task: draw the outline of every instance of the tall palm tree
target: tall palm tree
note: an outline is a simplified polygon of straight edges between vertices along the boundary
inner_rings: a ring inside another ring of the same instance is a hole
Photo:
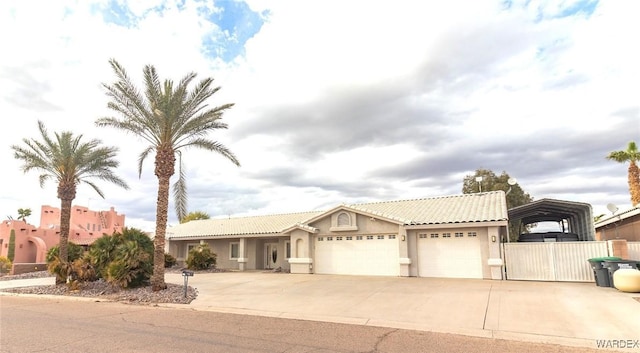
[[[164,250],[168,211],[168,204],[170,181],[175,172],[176,156],[178,159],[179,177],[172,187],[178,219],[183,219],[187,212],[187,199],[185,175],[182,166],[182,151],[189,147],[193,147],[215,152],[225,157],[239,167],[239,162],[232,152],[222,144],[207,138],[207,134],[218,129],[226,129],[228,125],[220,121],[224,112],[234,104],[226,104],[215,107],[209,107],[206,101],[218,91],[221,87],[213,87],[213,78],[204,78],[189,92],[189,85],[196,77],[196,73],[190,73],[183,77],[176,86],[172,80],[165,80],[162,84],[154,66],[148,65],[143,68],[145,89],[143,94],[131,81],[123,67],[112,58],[110,64],[116,75],[117,81],[111,85],[103,84],[110,101],[107,107],[119,114],[122,118],[106,117],[96,120],[96,125],[113,127],[138,136],[149,144],[139,155],[138,164],[138,171],[141,176],[143,162],[151,153],[155,152],[155,174],[158,180],[158,189],[156,209],[156,228],[154,241],[153,274],[151,278],[152,290],[157,291],[166,288],[164,277]]]
[[[625,163],[629,162],[628,173],[628,182],[632,205],[633,206],[640,204],[640,171],[636,162],[640,161],[640,153],[635,142],[632,141],[628,143],[626,150],[609,152],[611,153],[606,158],[621,163]]]
[[[42,188],[47,180],[54,180],[57,184],[57,196],[61,201],[59,260],[66,264],[68,258],[68,240],[72,202],[75,198],[78,185],[84,183],[92,187],[104,199],[104,194],[91,179],[95,179],[107,181],[128,189],[127,183],[113,173],[113,169],[118,167],[119,162],[115,159],[117,148],[100,146],[101,142],[95,139],[87,142],[82,142],[82,135],[75,135],[68,131],[54,133],[54,137],[50,136],[42,122],[38,120],[38,127],[42,140],[23,138],[24,146],[13,145],[14,157],[23,163],[21,168],[24,173],[34,170],[40,171],[39,181]],[[67,282],[62,273],[56,280],[58,284]]]

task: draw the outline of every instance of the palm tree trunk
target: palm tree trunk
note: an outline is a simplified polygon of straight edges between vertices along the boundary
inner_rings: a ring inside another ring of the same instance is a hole
[[[156,228],[154,240],[153,275],[152,273],[151,280],[152,290],[155,291],[163,290],[167,288],[164,276],[165,272],[164,263],[164,251],[166,230],[168,214],[169,184],[170,177],[158,176],[159,185],[157,199],[156,222]]]
[[[70,227],[70,219],[72,204],[72,199],[61,199],[60,233],[59,248],[59,258],[62,263],[68,263],[68,243]],[[56,276],[56,284],[65,284],[67,280],[65,273],[58,273]]]
[[[636,205],[640,204],[640,171],[635,161],[631,161],[628,170],[628,180],[629,188],[631,196],[632,206],[636,206]]]

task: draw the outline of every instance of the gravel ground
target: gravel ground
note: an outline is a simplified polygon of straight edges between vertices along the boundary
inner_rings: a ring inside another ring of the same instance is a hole
[[[5,289],[2,291],[13,293],[47,295],[59,295],[66,296],[87,297],[140,305],[151,305],[161,303],[165,303],[188,304],[197,297],[197,289],[188,285],[186,298],[184,294],[184,286],[180,285],[167,283],[167,289],[161,291],[153,292],[149,286],[127,289],[123,289],[113,286],[101,279],[94,282],[89,282],[82,284],[80,290],[71,290],[65,285],[58,286],[54,285],[27,287]],[[36,278],[51,277],[52,275],[46,271],[35,272],[12,276],[1,276],[0,280],[29,279]],[[224,272],[222,270],[214,269],[209,270],[196,271],[196,273]],[[180,273],[182,269],[167,269],[166,273]]]

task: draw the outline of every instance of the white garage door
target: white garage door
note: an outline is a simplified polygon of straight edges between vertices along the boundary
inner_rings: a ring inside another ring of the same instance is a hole
[[[476,232],[454,232],[446,232],[419,234],[418,239],[418,269],[420,277],[474,278],[483,278],[482,270],[481,251],[480,243]]]
[[[357,235],[352,236],[320,236],[315,239],[315,256],[314,261],[315,273],[322,274],[374,275],[393,276],[399,275],[399,266],[398,243],[395,235]]]

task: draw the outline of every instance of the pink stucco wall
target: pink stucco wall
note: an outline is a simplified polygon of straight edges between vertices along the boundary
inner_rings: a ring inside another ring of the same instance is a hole
[[[14,263],[27,263],[44,262],[47,250],[59,243],[60,223],[60,208],[43,205],[41,209],[41,217],[39,227],[17,220],[4,220],[0,225],[0,256],[7,256],[11,229],[15,229],[16,241]],[[112,206],[109,211],[96,211],[90,210],[86,207],[73,205],[71,213],[69,241],[81,245],[88,245],[104,234],[111,234],[115,232],[120,232],[125,225],[125,215],[119,215]]]

